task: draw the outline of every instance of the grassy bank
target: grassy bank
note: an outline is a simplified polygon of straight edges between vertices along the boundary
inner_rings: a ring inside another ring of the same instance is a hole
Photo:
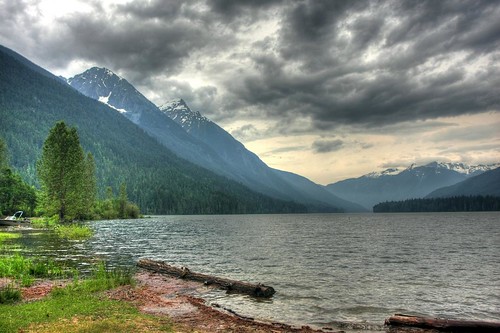
[[[128,303],[106,299],[101,292],[118,286],[134,284],[131,273],[106,270],[103,264],[99,264],[88,278],[81,280],[76,278],[64,288],[56,288],[46,297],[41,300],[30,302],[19,301],[13,304],[0,304],[0,332],[116,332],[172,332],[171,324],[168,320],[142,314],[134,307]],[[20,291],[12,284],[3,289],[0,293],[0,301],[3,294],[17,292],[20,297]]]
[[[93,236],[93,230],[88,226],[77,223],[61,223],[56,215],[49,218],[45,217],[34,219],[32,220],[31,225],[35,228],[52,229],[58,237],[71,240],[84,240],[89,238]]]

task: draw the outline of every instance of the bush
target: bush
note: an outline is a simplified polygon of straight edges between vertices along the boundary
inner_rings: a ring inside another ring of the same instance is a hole
[[[79,240],[86,239],[92,237],[93,233],[92,229],[87,226],[75,224],[69,224],[65,225],[57,225],[54,229],[58,237],[73,240]]]
[[[59,216],[55,215],[51,217],[45,217],[34,219],[31,222],[32,226],[38,228],[53,228],[59,224]]]

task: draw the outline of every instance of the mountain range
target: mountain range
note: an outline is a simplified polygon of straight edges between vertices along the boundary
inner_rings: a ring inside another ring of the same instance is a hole
[[[182,99],[174,100],[157,107],[144,96],[127,81],[105,68],[95,67],[68,79],[68,83],[80,92],[111,107],[136,124],[166,147],[180,157],[239,183],[255,191],[277,199],[296,202],[306,205],[311,212],[335,212],[339,211],[354,212],[366,211],[363,207],[340,198],[329,192],[323,187],[299,175],[270,168],[261,159],[219,126],[205,117],[200,112],[191,110]]]
[[[63,120],[69,125],[77,128],[82,147],[94,155],[100,192],[104,193],[107,186],[117,191],[121,183],[126,183],[129,199],[137,203],[144,213],[169,214],[260,213],[277,213],[308,212],[307,207],[298,203],[276,199],[251,190],[239,183],[194,164],[176,155],[143,129],[115,109],[101,102],[87,97],[73,88],[60,78],[53,75],[11,50],[0,46],[0,132],[9,149],[11,166],[30,184],[37,185],[36,162],[40,155],[43,143],[51,127],[59,120]],[[136,118],[146,123],[155,117],[160,121],[167,119],[173,130],[184,134],[187,141],[191,138],[183,129],[155,108],[143,112],[150,118]],[[170,128],[163,128],[167,133]]]
[[[93,153],[96,161],[101,193],[106,185],[116,189],[122,181],[127,183],[130,199],[137,202],[146,213],[245,213],[268,212],[355,212],[370,211],[374,205],[380,202],[462,193],[464,188],[477,190],[466,193],[497,193],[498,183],[493,180],[496,174],[489,172],[500,164],[471,166],[460,163],[444,163],[434,162],[423,166],[412,165],[405,169],[389,169],[323,186],[299,175],[269,167],[256,155],[222,128],[197,111],[192,111],[185,101],[179,98],[165,103],[158,107],[143,95],[125,79],[105,68],[94,67],[69,79],[57,77],[13,51],[0,46],[0,84],[2,95],[0,101],[0,130],[11,151],[13,165],[30,184],[36,184],[36,171],[35,164],[48,131],[55,122],[61,119],[78,128],[84,148]]]
[[[458,196],[474,196],[478,195],[487,196],[487,195],[500,197],[500,167],[494,168],[496,169],[486,171],[456,184],[438,189],[427,195],[426,198],[442,198]]]
[[[470,166],[463,163],[447,163],[433,162],[428,164],[419,166],[413,164],[405,169],[390,168],[380,172],[373,172],[362,176],[358,178],[351,178],[327,185],[326,188],[333,193],[345,199],[359,203],[370,210],[377,203],[389,201],[397,201],[415,198],[422,198],[441,188],[457,184],[469,179],[469,184],[473,184],[477,181],[476,176],[499,167],[500,164],[482,165]],[[491,191],[486,190],[484,194],[490,194]],[[467,195],[458,192],[455,195]],[[476,192],[470,191],[471,195]],[[440,196],[438,191],[436,196]]]

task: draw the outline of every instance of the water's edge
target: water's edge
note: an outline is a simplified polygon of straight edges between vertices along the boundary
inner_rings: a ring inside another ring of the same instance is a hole
[[[271,300],[263,301],[244,296],[215,291],[204,296],[208,303],[216,303],[243,315],[273,321],[317,327],[336,327],[345,325],[345,329],[382,330],[384,319],[396,313],[402,313],[455,319],[500,320],[500,213],[399,214],[314,214],[292,215],[166,216],[135,220],[118,220],[90,222],[96,236],[86,242],[59,242],[39,231],[26,232],[22,246],[38,253],[72,261],[82,268],[96,260],[105,260],[112,266],[132,267],[140,257],[159,260],[207,274],[274,286],[277,292]]]

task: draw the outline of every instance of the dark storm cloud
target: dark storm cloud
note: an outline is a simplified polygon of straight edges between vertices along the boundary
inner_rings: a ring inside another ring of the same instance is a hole
[[[159,99],[177,91],[191,96],[176,96],[189,100],[214,120],[260,117],[279,122],[274,128],[280,134],[302,131],[327,131],[343,125],[377,128],[385,125],[489,111],[499,112],[500,98],[496,87],[500,86],[500,4],[496,1],[427,0],[411,1],[388,0],[360,1],[303,0],[299,1],[274,0],[234,1],[224,0],[188,1],[172,0],[132,1],[125,4],[107,6],[98,0],[85,2],[92,8],[90,13],[78,12],[55,20],[49,27],[41,28],[42,21],[37,15],[37,0],[10,1],[0,0],[0,40],[30,56],[53,68],[65,68],[72,60],[82,60],[115,70]],[[182,74],[186,67],[195,68],[214,81],[200,83],[194,88],[170,76]],[[278,29],[265,36],[266,23],[274,21]],[[253,40],[244,34],[256,32],[262,34],[261,40]],[[169,82],[174,85],[171,89],[160,85]]]
[[[96,15],[76,14],[66,18],[61,22],[63,27],[61,31],[66,37],[54,36],[49,42],[56,58],[75,56],[109,66],[113,69],[118,70],[122,69],[126,72],[135,72],[136,76],[147,77],[151,75],[160,73],[167,74],[177,73],[182,69],[183,63],[192,52],[203,48],[212,42],[217,41],[218,37],[211,35],[209,30],[194,24],[189,20],[178,16],[181,6],[168,6],[169,10],[158,10],[154,7],[142,7],[134,2],[125,7],[120,5],[109,19],[109,13],[100,13],[96,11]]]
[[[267,10],[272,7],[278,4],[285,2],[284,0],[208,0],[207,2],[213,12],[223,17],[225,21],[233,21],[237,20],[244,15],[256,18],[255,15],[263,10]]]
[[[498,65],[500,45],[500,6],[498,2],[478,1],[376,1],[368,2],[346,1],[303,1],[285,10],[279,38],[278,53],[253,55],[254,70],[241,77],[240,83],[229,87],[236,98],[251,105],[259,104],[266,116],[275,118],[310,116],[316,129],[328,130],[339,124],[358,124],[372,126],[441,117],[500,110],[500,96],[494,88],[500,86],[500,71]],[[481,70],[469,64],[480,59]]]

